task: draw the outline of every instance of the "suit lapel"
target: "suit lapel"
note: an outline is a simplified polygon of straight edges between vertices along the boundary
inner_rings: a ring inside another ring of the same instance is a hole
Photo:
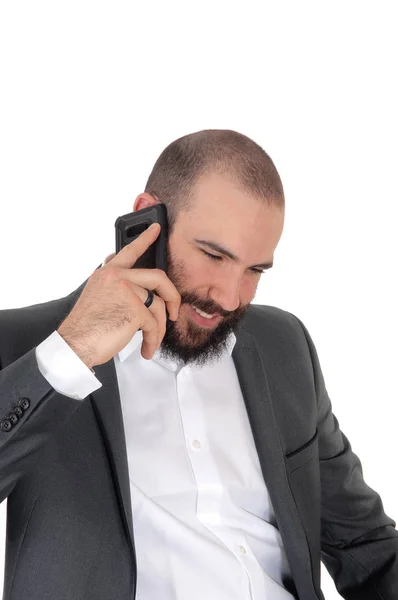
[[[121,510],[130,539],[132,550],[134,547],[131,502],[128,464],[124,428],[120,397],[114,360],[112,359],[106,363],[95,367],[96,375],[103,385],[91,395],[93,405],[106,445]]]
[[[95,367],[95,374],[103,386],[91,394],[92,405],[98,421],[106,446],[121,511],[134,555],[134,545],[130,491],[128,466],[123,419],[116,371],[113,358],[106,363]],[[69,295],[70,301],[70,310],[77,301],[88,280],[85,280],[76,290]]]
[[[252,335],[242,327],[236,335],[237,340],[232,354],[245,403],[265,483],[269,492],[280,532],[292,572],[298,591],[306,598],[318,598],[313,587],[311,591],[313,595],[309,595],[308,580],[312,581],[311,562],[308,544],[299,514],[290,488],[285,465],[285,458],[273,409],[271,396],[266,375],[256,341]]]

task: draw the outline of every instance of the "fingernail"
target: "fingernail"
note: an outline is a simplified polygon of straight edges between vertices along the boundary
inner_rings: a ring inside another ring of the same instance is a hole
[[[151,230],[155,228],[158,224],[156,223],[154,223],[147,229]]]

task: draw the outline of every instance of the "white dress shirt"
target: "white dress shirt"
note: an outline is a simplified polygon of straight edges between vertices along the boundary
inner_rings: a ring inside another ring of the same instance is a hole
[[[141,356],[142,331],[138,331],[122,351],[114,357],[125,431],[137,566],[136,600],[292,600],[293,596],[282,586],[282,578],[291,576],[289,567],[269,495],[264,482],[244,401],[231,354],[236,340],[232,332],[227,341],[227,350],[217,363],[199,368],[163,359],[158,350],[149,361]],[[102,385],[93,373],[72,350],[59,334],[55,331],[35,349],[40,372],[58,392],[76,399],[83,399]]]

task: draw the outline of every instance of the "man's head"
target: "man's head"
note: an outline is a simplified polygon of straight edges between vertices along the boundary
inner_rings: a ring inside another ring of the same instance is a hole
[[[157,202],[165,203],[168,211],[169,232],[168,251],[168,276],[182,296],[178,321],[173,322],[168,319],[166,333],[160,349],[163,356],[202,366],[218,359],[225,347],[225,340],[240,322],[255,294],[261,272],[272,265],[274,252],[282,233],[284,218],[284,197],[282,184],[272,160],[257,144],[245,136],[231,130],[206,130],[185,136],[175,141],[166,148],[155,163],[144,192],[135,201],[134,210],[139,210]],[[216,315],[212,320],[198,315],[193,306],[208,314]]]

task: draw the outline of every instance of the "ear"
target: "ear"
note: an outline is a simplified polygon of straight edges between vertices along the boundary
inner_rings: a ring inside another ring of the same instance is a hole
[[[145,192],[139,194],[136,199],[134,203],[134,207],[133,210],[135,211],[140,210],[144,208],[146,208],[155,204],[159,204],[160,203],[156,196],[150,194]]]

